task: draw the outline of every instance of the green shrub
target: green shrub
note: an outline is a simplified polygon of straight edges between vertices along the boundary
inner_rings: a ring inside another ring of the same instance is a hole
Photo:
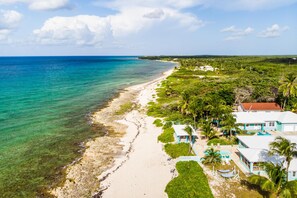
[[[183,197],[188,198],[213,198],[213,195],[209,186],[207,178],[203,172],[203,170],[196,161],[189,161],[187,162],[179,162],[176,164],[176,168],[179,174],[179,176],[170,181],[167,185],[165,191],[168,195],[169,198],[179,198]]]
[[[166,143],[173,142],[174,140],[174,130],[171,126],[170,128],[167,128],[163,130],[163,133],[158,136],[158,140],[164,143]]]
[[[163,125],[162,120],[158,119],[156,119],[153,123],[154,125],[158,127],[162,127]]]
[[[212,145],[210,144],[217,145],[219,143],[221,145],[233,145],[238,144],[236,138],[231,138],[230,140],[225,138],[215,138],[210,140],[209,140],[207,144],[208,145]]]
[[[135,108],[135,104],[131,102],[127,102],[127,103],[122,104],[119,109],[114,113],[117,115],[122,115],[133,110]]]
[[[191,153],[193,152],[189,153],[189,143],[185,143],[173,144],[167,143],[165,146],[165,151],[169,156],[173,158],[177,158],[181,156],[192,156],[195,154]]]
[[[171,128],[173,124],[171,123],[173,122],[169,121],[167,122],[166,122],[162,128],[162,129],[166,129]]]

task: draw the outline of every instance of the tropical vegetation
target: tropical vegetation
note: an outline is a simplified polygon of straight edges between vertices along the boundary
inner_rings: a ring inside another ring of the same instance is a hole
[[[183,143],[175,144],[167,143],[169,144],[165,144],[164,149],[165,147],[165,151],[169,156],[173,158],[177,158],[181,156],[191,156],[195,155],[193,153],[189,153],[189,148],[190,144],[188,143]]]
[[[293,73],[289,73],[282,79],[281,84],[279,88],[279,89],[282,93],[284,98],[283,106],[284,110],[286,105],[287,100],[291,97],[293,97],[297,96],[297,75]]]
[[[292,198],[297,197],[297,181],[288,181],[288,173],[290,164],[294,157],[297,157],[297,148],[296,143],[291,143],[288,139],[278,136],[274,141],[270,143],[270,148],[269,155],[277,155],[281,156],[285,158],[285,160],[276,164],[269,162],[265,163],[262,165],[267,173],[268,177],[257,175],[253,175],[249,177],[249,182],[253,184],[259,185],[261,189],[268,192],[272,195],[276,195],[280,197],[287,198]]]
[[[172,121],[176,123],[187,124],[191,124],[196,130],[200,123],[212,122],[204,127],[203,133],[210,140],[217,137],[214,131],[221,129],[230,137],[236,132],[240,134],[239,126],[235,124],[235,120],[231,113],[234,105],[244,102],[269,102],[274,101],[278,103],[287,110],[292,110],[297,111],[296,80],[297,72],[297,61],[289,56],[269,56],[265,57],[239,56],[203,56],[199,57],[143,57],[151,59],[176,60],[179,65],[173,74],[163,81],[157,91],[157,96],[156,101],[149,104],[148,111],[148,115],[162,118],[166,121]],[[216,70],[206,72],[199,69],[202,65],[210,65]],[[288,66],[290,61],[290,68]]]
[[[286,172],[287,174],[285,167],[284,169],[282,164],[280,164],[276,165],[270,162],[271,163],[264,163],[263,165],[268,175],[268,177],[266,177],[258,175],[253,175],[248,178],[248,181],[253,184],[258,185],[259,185],[262,190],[270,193],[270,195],[275,195],[284,198],[293,198],[297,197],[297,181],[287,181],[286,178]]]
[[[185,132],[186,130],[186,132],[189,136],[189,149],[188,153],[190,153],[192,148],[193,138],[192,140],[193,136],[193,131],[191,127],[187,125],[184,130]]]
[[[152,123],[157,127],[162,127],[163,125],[162,120],[158,119],[157,119]]]
[[[270,143],[270,153],[271,155],[275,154],[285,157],[286,167],[286,172],[290,171],[289,170],[289,167],[294,157],[297,157],[297,144],[295,143],[293,143],[289,140],[283,137],[279,136],[274,141]],[[287,179],[288,181],[288,178]]]
[[[220,152],[219,151],[214,149],[215,148],[210,148],[205,151],[205,156],[202,158],[201,159],[203,164],[216,164],[221,163],[222,159],[221,158]]]
[[[193,161],[189,161],[187,162],[179,162],[176,164],[176,168],[179,174],[177,177],[172,180],[167,184],[165,192],[167,193],[169,198],[179,198],[183,197],[190,198],[213,198],[213,195],[209,186],[207,178],[202,169],[197,162]]]
[[[204,120],[202,121],[201,122],[200,126],[201,130],[201,134],[207,138],[209,140],[213,139],[218,137],[218,133],[214,128],[213,126],[212,128],[212,122],[208,120]]]
[[[170,128],[163,129],[163,131],[158,137],[158,141],[162,141],[160,142],[164,143],[174,142],[174,130],[171,126]]]

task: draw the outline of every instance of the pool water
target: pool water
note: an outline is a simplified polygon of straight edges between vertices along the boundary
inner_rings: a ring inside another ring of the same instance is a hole
[[[267,132],[258,132],[257,135],[260,136],[271,136],[271,134]]]

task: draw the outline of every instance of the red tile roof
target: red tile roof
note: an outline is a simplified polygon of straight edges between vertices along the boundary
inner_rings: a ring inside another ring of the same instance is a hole
[[[243,103],[241,104],[244,110],[247,111],[280,111],[283,109],[276,103]]]

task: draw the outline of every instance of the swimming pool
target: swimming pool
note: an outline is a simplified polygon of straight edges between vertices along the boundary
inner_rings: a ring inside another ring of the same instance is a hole
[[[258,132],[257,135],[260,136],[271,136],[271,134],[267,132]]]

